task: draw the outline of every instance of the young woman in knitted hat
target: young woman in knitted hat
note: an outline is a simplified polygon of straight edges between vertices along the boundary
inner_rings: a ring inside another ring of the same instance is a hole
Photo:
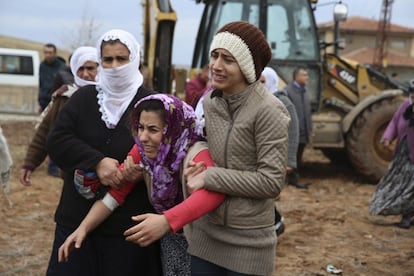
[[[205,126],[207,137],[208,147],[215,165],[198,174],[192,172],[198,165],[194,163],[186,169],[189,190],[195,190],[202,188],[226,194],[225,201],[218,208],[192,223],[192,234],[189,240],[189,252],[192,257],[191,263],[192,275],[253,275],[273,275],[275,261],[276,235],[274,229],[274,198],[278,196],[284,184],[287,156],[289,115],[283,104],[267,91],[266,87],[258,81],[264,68],[271,58],[271,51],[264,35],[256,26],[243,21],[227,23],[214,36],[210,49],[210,69],[212,85],[215,89],[204,97]]]

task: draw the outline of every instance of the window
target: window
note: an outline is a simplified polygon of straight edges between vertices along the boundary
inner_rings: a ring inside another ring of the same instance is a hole
[[[4,74],[27,75],[32,75],[34,74],[33,69],[33,60],[31,56],[23,56],[15,55],[1,54],[0,57],[0,74]]]
[[[319,50],[317,42],[317,36],[313,21],[312,12],[304,1],[274,1],[269,1],[268,16],[267,38],[271,46],[274,58],[279,59],[302,60],[317,60],[319,57]]]
[[[389,42],[389,47],[393,49],[396,49],[401,50],[406,49],[406,41],[402,39],[390,39]]]

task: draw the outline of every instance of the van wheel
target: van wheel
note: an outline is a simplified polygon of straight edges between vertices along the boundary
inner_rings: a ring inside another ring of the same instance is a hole
[[[394,113],[401,103],[401,97],[395,97],[393,98],[388,98],[375,103],[364,110],[355,120],[346,139],[347,151],[349,159],[354,168],[370,182],[375,183],[386,173],[389,163],[392,159],[393,155],[393,149],[385,148],[380,142],[380,141],[385,130]]]

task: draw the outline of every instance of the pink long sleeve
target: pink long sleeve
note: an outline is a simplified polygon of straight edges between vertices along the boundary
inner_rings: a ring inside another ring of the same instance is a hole
[[[197,219],[213,210],[221,204],[225,200],[225,195],[220,193],[204,189],[200,189],[192,194],[184,201],[170,209],[164,212],[172,230],[174,233],[179,230],[185,225]],[[127,182],[120,190],[110,189],[109,192],[116,201],[121,205],[123,204],[126,197],[131,191],[135,187],[136,183]],[[214,166],[208,150],[206,149],[199,152],[192,160],[196,162],[203,162],[207,166]],[[139,163],[140,157],[138,149],[136,145],[135,145],[128,154],[133,157],[135,163]],[[120,169],[122,172],[123,166],[121,163]]]
[[[225,198],[224,194],[204,189],[200,189],[193,193],[186,199],[172,208],[164,212],[164,214],[168,221],[173,233],[179,230],[184,226],[189,223],[197,219],[213,210],[217,207],[223,202]],[[203,161],[207,167],[209,166],[213,166],[212,160],[208,150],[206,149],[199,152],[193,159],[193,161],[198,162]]]
[[[183,228],[187,224],[197,219],[213,210],[221,204],[225,200],[225,195],[220,193],[211,191],[204,189],[200,189],[192,194],[185,200],[179,204],[168,210],[164,212],[173,233],[174,233]]]

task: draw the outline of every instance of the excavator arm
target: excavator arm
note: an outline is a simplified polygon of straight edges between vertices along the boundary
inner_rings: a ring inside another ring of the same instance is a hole
[[[144,39],[143,46],[143,65],[148,66],[149,79],[154,90],[163,93],[171,93],[172,51],[175,23],[177,18],[175,11],[173,9],[169,0],[142,0],[143,12],[143,35]]]

